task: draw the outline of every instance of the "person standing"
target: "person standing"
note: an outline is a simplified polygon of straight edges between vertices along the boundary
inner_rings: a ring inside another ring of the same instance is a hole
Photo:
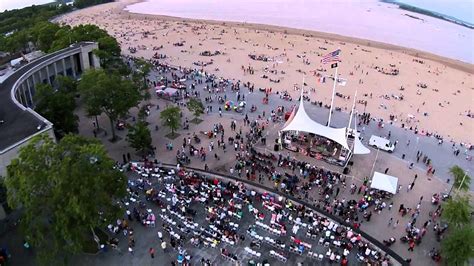
[[[398,226],[399,222],[399,220],[397,220],[393,225],[393,229],[394,229]]]
[[[393,221],[393,217],[392,216],[389,220],[388,225],[389,227],[391,225]]]
[[[166,252],[167,244],[164,240],[161,244],[161,249],[162,247],[163,252]]]
[[[151,258],[154,259],[155,251],[153,247],[150,247],[149,249],[149,253]]]

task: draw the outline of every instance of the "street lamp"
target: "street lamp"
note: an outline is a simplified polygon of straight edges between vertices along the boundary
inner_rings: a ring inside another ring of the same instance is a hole
[[[370,173],[371,173],[372,177],[373,176],[375,165],[377,161],[379,153],[379,150],[381,149],[377,148],[377,151],[375,159]]]

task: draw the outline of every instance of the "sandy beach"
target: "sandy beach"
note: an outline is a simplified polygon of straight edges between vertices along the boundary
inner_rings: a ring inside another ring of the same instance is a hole
[[[342,61],[338,67],[339,77],[347,81],[345,86],[337,86],[335,104],[343,111],[350,111],[355,91],[358,91],[356,110],[360,113],[370,112],[372,117],[381,118],[387,123],[392,119],[394,124],[418,130],[422,135],[427,132],[443,136],[445,141],[473,143],[474,99],[473,65],[423,52],[381,43],[331,34],[273,26],[242,23],[193,20],[154,15],[133,14],[123,10],[125,6],[136,1],[124,0],[118,2],[101,5],[73,12],[60,17],[56,21],[73,26],[80,24],[94,24],[106,30],[120,42],[124,54],[152,59],[165,55],[159,62],[201,69],[220,76],[252,84],[257,88],[272,88],[273,93],[286,91],[295,99],[299,94],[303,79],[311,101],[329,105],[332,91],[334,69],[320,63],[320,57],[340,47]]]

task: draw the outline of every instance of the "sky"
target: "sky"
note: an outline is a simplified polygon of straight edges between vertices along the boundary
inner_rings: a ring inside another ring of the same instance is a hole
[[[34,5],[41,5],[46,3],[55,2],[52,0],[0,0],[0,12],[2,12],[6,10],[18,9],[29,6]]]

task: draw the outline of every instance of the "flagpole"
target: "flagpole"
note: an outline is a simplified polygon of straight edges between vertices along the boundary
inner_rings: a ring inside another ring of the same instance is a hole
[[[337,82],[338,65],[337,67],[336,65],[335,72],[333,87],[332,95],[330,108],[329,112],[329,116],[327,126],[329,127],[330,125],[332,113],[334,100],[335,94],[335,90]]]
[[[356,104],[357,90],[355,92],[354,99],[350,115],[349,122],[347,128],[350,129],[351,127],[352,118],[354,114],[355,104]],[[348,133],[348,130],[347,131]]]

